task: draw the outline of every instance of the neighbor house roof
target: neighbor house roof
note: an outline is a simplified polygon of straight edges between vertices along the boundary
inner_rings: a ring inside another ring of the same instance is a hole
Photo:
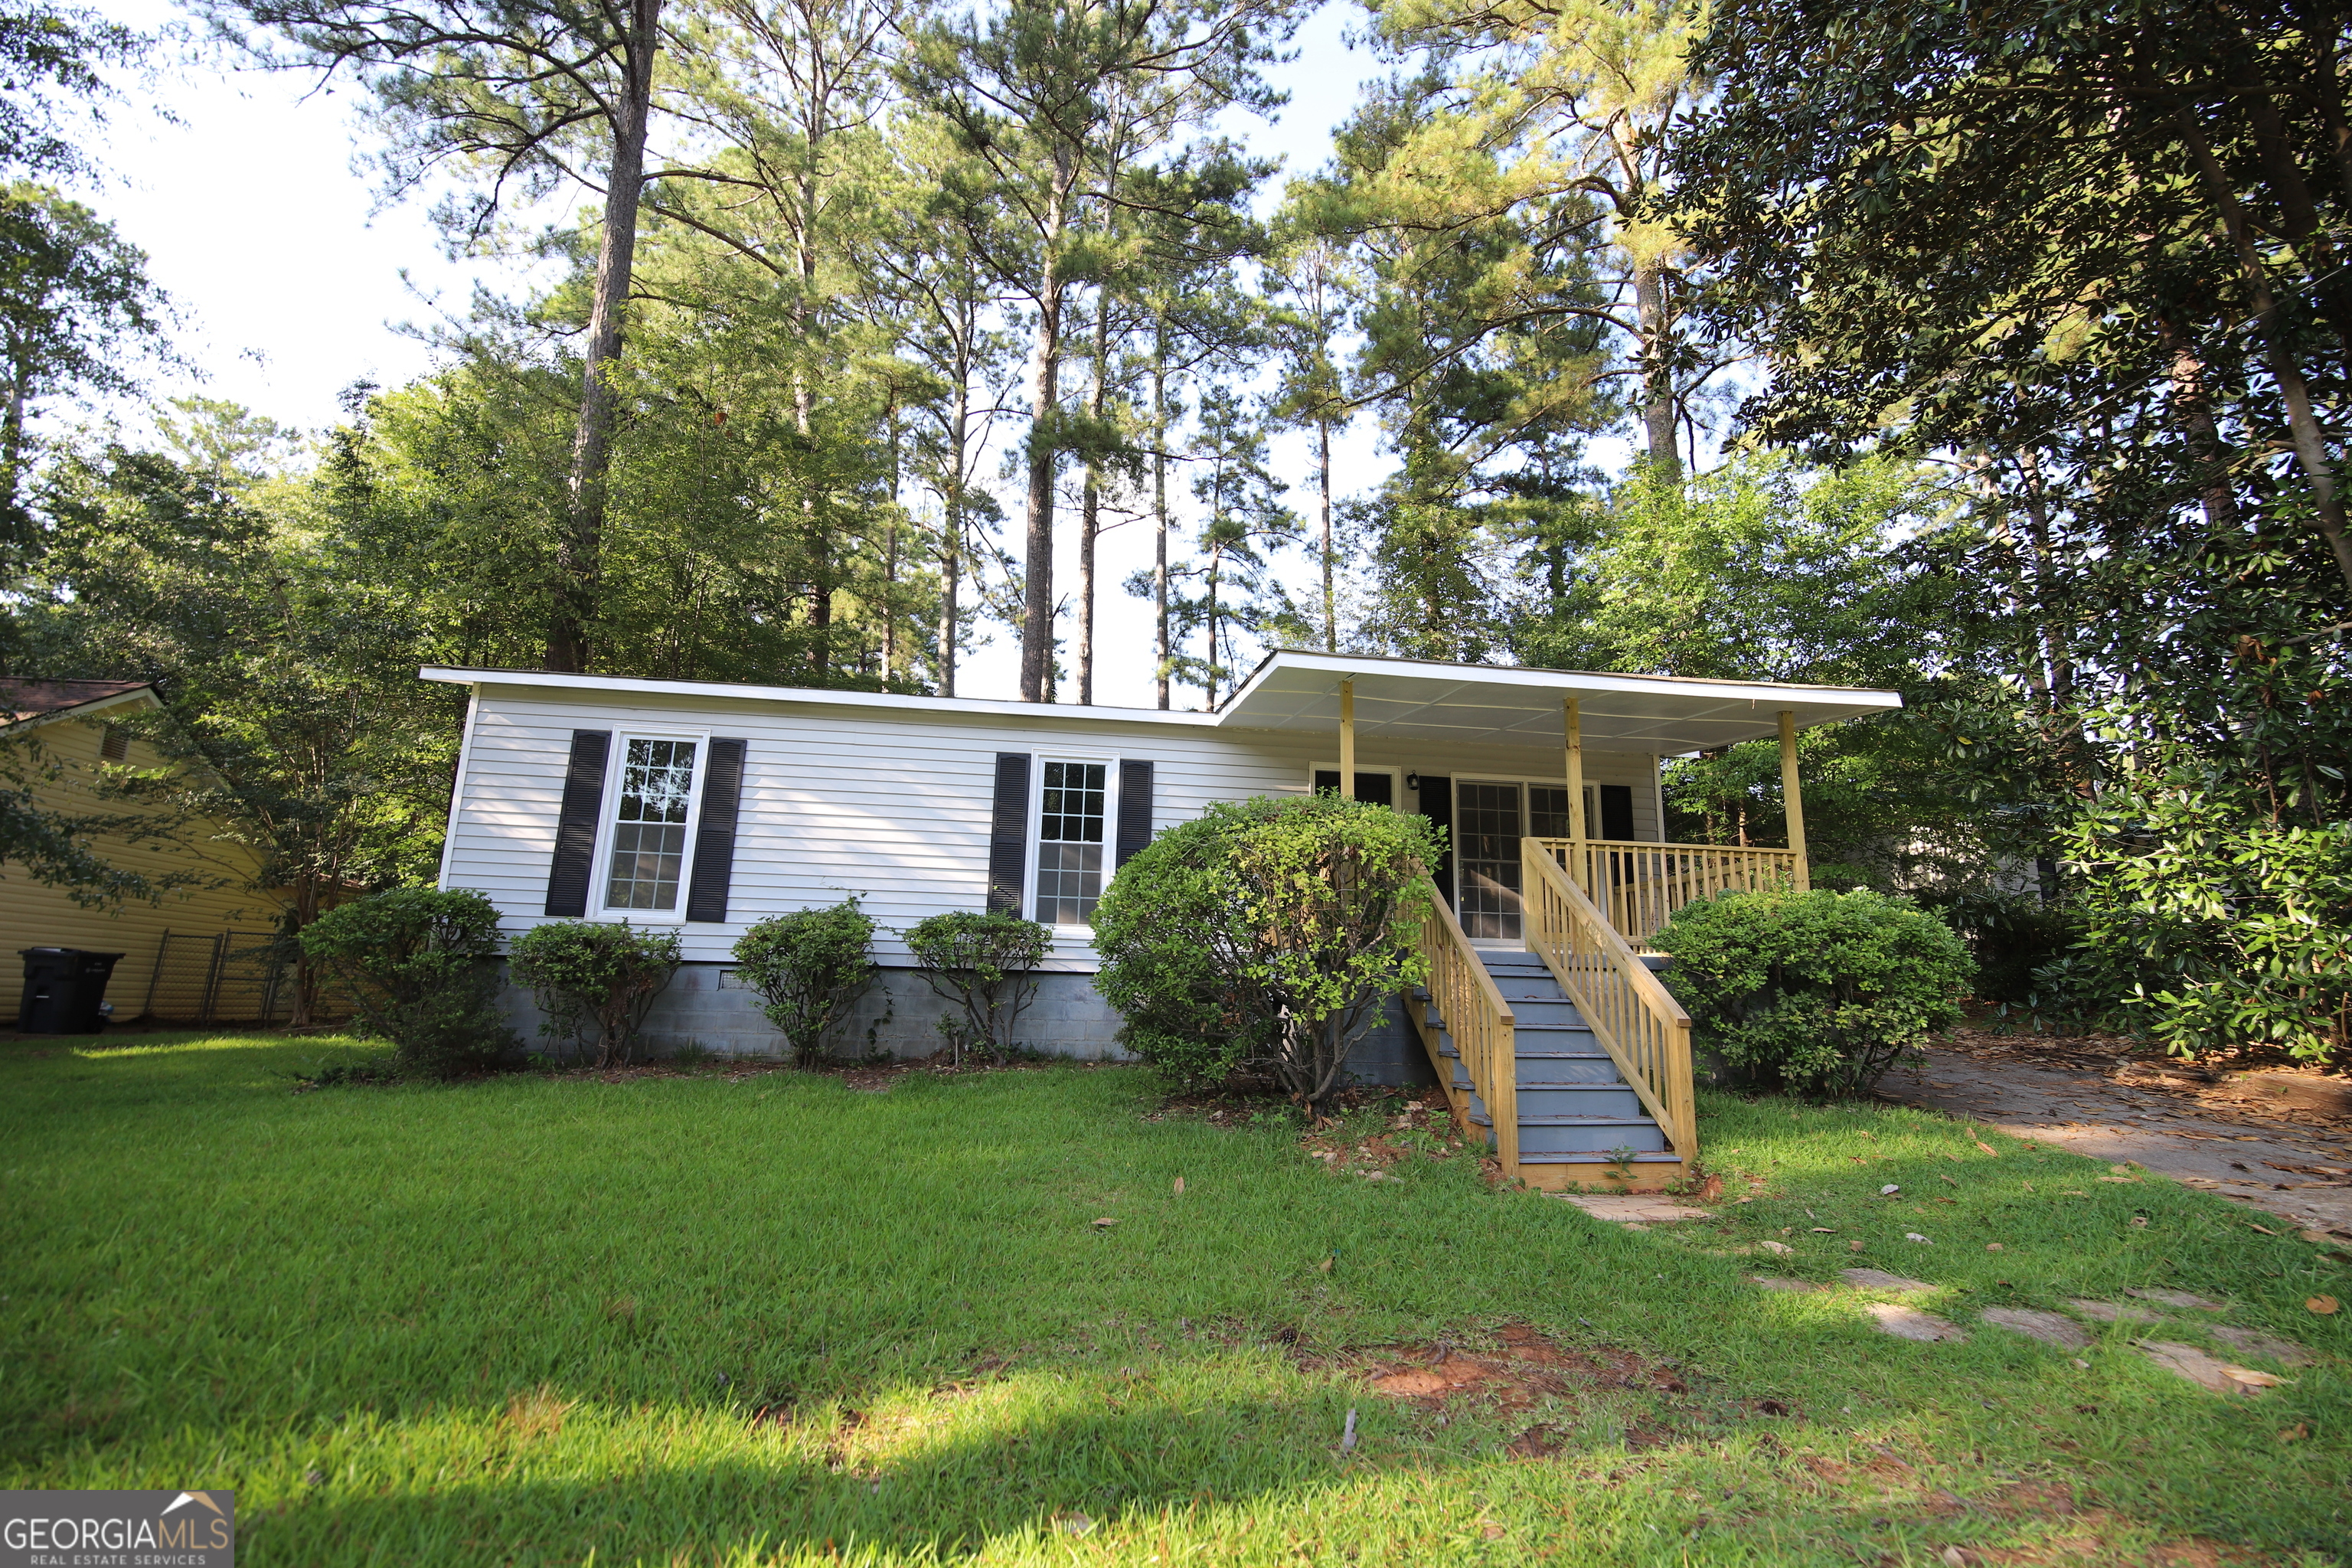
[[[63,719],[87,717],[125,706],[151,708],[162,706],[151,682],[124,680],[42,679],[0,679],[0,734]]]
[[[1565,737],[1561,699],[1578,696],[1584,742],[1595,748],[1669,753],[1717,747],[1776,733],[1780,711],[1792,711],[1801,728],[1901,707],[1900,694],[1890,690],[1494,667],[1284,649],[1269,655],[1234,697],[1213,712],[1054,704],[512,669],[425,667],[422,679],[474,686],[502,685],[622,695],[697,696],[936,713],[1337,732],[1339,680],[1353,680],[1358,736],[1438,742],[1557,746]]]

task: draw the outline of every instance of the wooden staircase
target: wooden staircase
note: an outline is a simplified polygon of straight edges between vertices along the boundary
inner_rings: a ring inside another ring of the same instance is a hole
[[[1492,1150],[1506,1179],[1555,1191],[1576,1186],[1658,1191],[1691,1173],[1697,1155],[1690,1020],[1644,961],[1543,840],[1523,839],[1520,920],[1526,952],[1475,949],[1442,899],[1427,905],[1420,946],[1426,966],[1425,984],[1405,996],[1406,1010],[1448,1095],[1456,1125]]]
[[[1550,1189],[1577,1185],[1641,1188],[1679,1175],[1683,1162],[1669,1147],[1666,1136],[1541,958],[1532,952],[1480,949],[1476,955],[1513,1016],[1514,1069],[1512,1102],[1521,1179]],[[1434,1036],[1433,1061],[1446,1079],[1458,1121],[1482,1133],[1489,1148],[1499,1147],[1492,1112],[1424,989],[1413,1000],[1423,1011],[1424,1037]]]

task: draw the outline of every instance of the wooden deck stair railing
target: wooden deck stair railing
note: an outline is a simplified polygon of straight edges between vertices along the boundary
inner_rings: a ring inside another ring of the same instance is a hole
[[[1554,841],[1528,838],[1522,842],[1523,931],[1527,945],[1540,956],[1662,1131],[1687,1173],[1696,1154],[1690,1018],[1628,941],[1569,875],[1548,845]]]
[[[1650,951],[1649,942],[1677,909],[1726,891],[1801,885],[1801,855],[1797,850],[1626,841],[1529,837],[1522,845],[1543,851],[1539,858],[1566,870],[1618,933],[1637,951]]]
[[[1424,918],[1421,947],[1430,963],[1427,1004],[1407,992],[1403,1005],[1446,1092],[1454,1122],[1465,1136],[1483,1142],[1484,1133],[1470,1121],[1470,1093],[1483,1101],[1493,1128],[1497,1156],[1505,1180],[1517,1180],[1519,1174],[1516,1024],[1514,1014],[1445,901],[1433,899]],[[1451,1063],[1441,1054],[1440,1035],[1450,1036],[1470,1082],[1468,1092],[1456,1088]],[[1433,1026],[1427,1013],[1434,1005],[1442,1026]]]

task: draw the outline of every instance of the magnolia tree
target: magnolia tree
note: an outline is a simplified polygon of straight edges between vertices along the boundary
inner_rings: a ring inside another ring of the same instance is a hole
[[[1442,835],[1426,820],[1366,803],[1320,796],[1213,805],[1201,819],[1165,832],[1121,867],[1095,912],[1094,942],[1105,960],[1097,985],[1127,1019],[1124,1042],[1161,1072],[1183,1083],[1215,1083],[1237,1069],[1264,1070],[1317,1115],[1339,1086],[1349,1051],[1374,1022],[1385,999],[1426,978],[1417,940],[1435,890],[1425,870],[1444,851]]]

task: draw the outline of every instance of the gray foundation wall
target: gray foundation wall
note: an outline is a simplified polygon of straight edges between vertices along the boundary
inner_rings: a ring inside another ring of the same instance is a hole
[[[758,994],[739,983],[730,968],[717,963],[688,963],[681,968],[647,1016],[645,1045],[656,1057],[695,1047],[716,1055],[771,1058],[785,1054],[784,1039],[761,1014]],[[848,1058],[877,1052],[906,1058],[928,1058],[946,1043],[937,1025],[950,1006],[911,968],[885,968],[834,1038],[835,1054]],[[1020,1016],[1020,1043],[1045,1054],[1083,1059],[1133,1060],[1116,1040],[1122,1021],[1085,973],[1042,973],[1034,997]],[[1425,1055],[1404,1018],[1400,1002],[1392,998],[1351,1054],[1349,1070],[1360,1083],[1402,1086],[1435,1082]],[[550,1048],[539,1029],[544,1018],[527,991],[508,984],[501,998],[509,1023],[535,1050]]]

